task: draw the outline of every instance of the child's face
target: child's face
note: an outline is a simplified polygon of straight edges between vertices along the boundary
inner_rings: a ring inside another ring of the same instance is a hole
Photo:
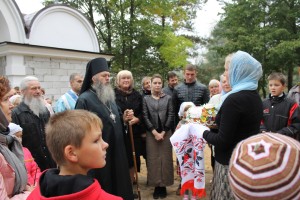
[[[279,96],[282,92],[283,94],[284,88],[285,90],[285,85],[284,85],[278,80],[270,80],[269,83],[269,90],[272,96]]]
[[[106,149],[108,148],[108,144],[102,139],[102,132],[100,128],[101,127],[97,127],[93,126],[90,132],[87,132],[83,140],[80,148],[76,149],[76,155],[78,159],[78,163],[79,167],[81,167],[82,171],[87,173],[89,171],[88,170],[96,168],[101,168],[105,166],[106,162]]]
[[[22,131],[20,131],[14,134],[18,139],[20,142],[21,144],[22,142]]]

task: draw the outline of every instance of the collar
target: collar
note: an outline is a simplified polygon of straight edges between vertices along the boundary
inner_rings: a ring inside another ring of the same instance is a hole
[[[269,98],[271,101],[271,103],[272,105],[278,103],[282,102],[285,98],[286,97],[285,93],[280,94],[282,95],[276,96],[271,96],[271,94],[269,94]]]
[[[78,96],[80,95],[73,90],[71,88],[70,91],[71,92],[77,95]]]
[[[185,79],[184,82],[184,83],[189,86],[192,85],[194,85],[196,83],[196,79],[195,81],[190,83],[186,83]]]

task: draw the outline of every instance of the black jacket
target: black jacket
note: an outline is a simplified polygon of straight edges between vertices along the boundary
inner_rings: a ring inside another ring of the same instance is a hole
[[[170,87],[168,84],[167,86],[162,89],[163,93],[168,95],[172,97],[173,98],[175,89]],[[177,125],[176,121],[176,117],[177,113],[175,111],[176,109],[175,108],[174,101],[172,100],[173,111],[174,111],[173,123],[171,128],[172,132],[176,132],[175,131]]]
[[[48,121],[50,117],[50,113],[48,111],[44,114],[39,116],[35,115],[25,103],[21,101],[20,105],[13,109],[12,114],[12,122],[13,122],[21,126],[23,130],[22,142],[23,146],[28,148],[32,154],[33,157],[42,171],[46,169],[57,167],[51,156],[46,145],[45,134],[45,126]]]
[[[280,97],[271,97],[271,96],[263,101],[263,119],[260,127],[260,131],[268,131],[280,133],[291,137],[296,138],[296,137],[300,130],[300,113],[298,104],[294,101],[288,98],[284,95]]]
[[[143,101],[142,95],[137,91],[134,88],[133,91],[130,93],[126,93],[116,88],[115,90],[116,100],[117,105],[120,107],[122,114],[123,114],[126,109],[132,109],[134,112],[135,117],[137,117],[140,121],[139,123],[132,126],[133,132],[134,137],[136,138],[141,137],[141,134],[146,132],[143,121],[143,109],[142,105]]]
[[[108,108],[99,100],[94,90],[90,89],[82,93],[79,97],[75,105],[75,109],[82,109],[87,110],[96,114],[102,121],[103,125],[102,136],[103,140],[109,144],[109,146],[106,151],[106,164],[104,168],[98,169],[93,169],[89,171],[89,175],[97,179],[101,185],[102,188],[107,192],[121,197],[125,200],[133,200],[133,195],[130,177],[129,173],[128,158],[127,160],[128,150],[126,144],[126,140],[127,138],[124,131],[122,118],[122,114],[120,110],[116,104],[111,102],[109,106],[115,116],[115,123],[110,117],[110,112]]]
[[[158,130],[159,128],[163,129],[160,131],[169,131],[171,128],[173,124],[173,117],[174,115],[172,103],[172,98],[168,95],[162,94],[162,96],[158,100],[153,98],[151,95],[145,96],[143,102],[143,109],[145,124],[148,130],[151,131],[154,129]]]
[[[197,81],[196,81],[192,83],[182,83],[176,86],[173,93],[173,102],[175,110],[173,111],[175,112],[176,124],[177,124],[179,120],[178,117],[178,113],[180,106],[183,102],[192,102],[197,106],[204,105],[202,104],[208,103],[209,99],[209,92],[206,86]]]
[[[223,165],[228,165],[232,153],[237,143],[251,136],[255,135],[259,133],[259,128],[262,117],[262,102],[258,93],[255,91],[244,90],[230,95],[226,98],[221,107],[216,117],[216,122],[218,126],[218,134],[211,131],[204,131],[203,136],[206,141],[211,144],[215,146],[215,160]]]

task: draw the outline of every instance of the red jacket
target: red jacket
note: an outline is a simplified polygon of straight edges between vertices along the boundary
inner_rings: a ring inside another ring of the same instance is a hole
[[[27,199],[28,200],[75,200],[73,199],[80,200],[122,200],[122,198],[120,197],[115,196],[105,192],[106,191],[102,190],[100,185],[96,179],[95,179],[94,183],[85,189],[79,192],[67,195],[51,197],[48,198],[41,195],[40,192],[40,188],[38,185],[32,192]]]

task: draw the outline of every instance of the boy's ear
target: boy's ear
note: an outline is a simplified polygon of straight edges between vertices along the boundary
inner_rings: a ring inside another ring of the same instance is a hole
[[[77,162],[78,160],[78,158],[76,154],[76,148],[72,145],[67,145],[64,149],[64,154],[67,160],[71,162]]]

